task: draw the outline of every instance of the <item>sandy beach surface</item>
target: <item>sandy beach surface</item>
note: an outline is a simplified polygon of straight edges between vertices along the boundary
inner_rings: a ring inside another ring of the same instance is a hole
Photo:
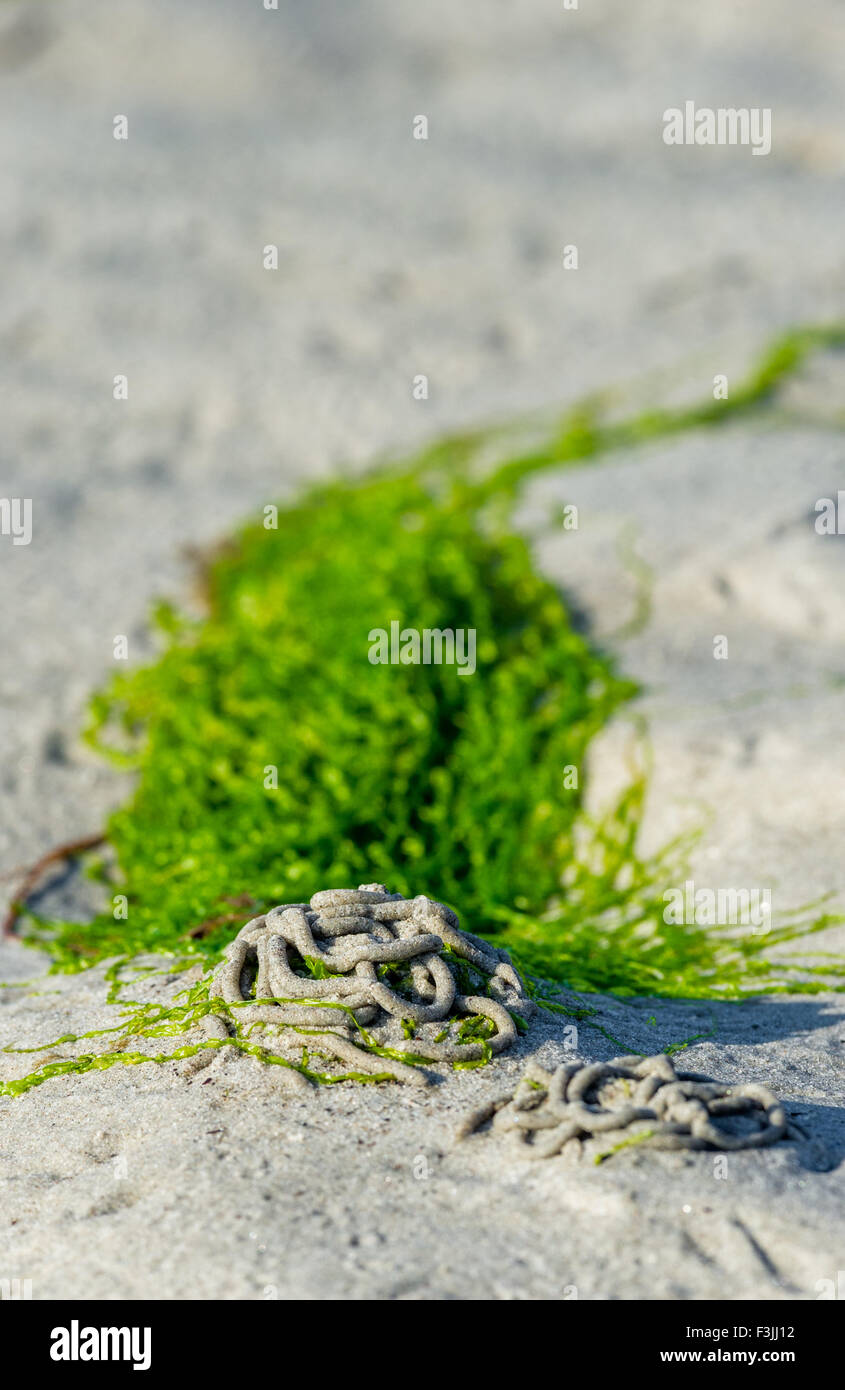
[[[450,430],[620,387],[629,405],[708,399],[717,372],[736,383],[779,330],[843,316],[845,146],[839,71],[845,12],[834,0],[681,6],[663,0],[586,0],[569,12],[557,1],[413,0],[280,0],[276,11],[228,0],[43,0],[0,7],[0,186],[4,275],[0,330],[3,385],[2,492],[34,502],[31,545],[0,535],[0,872],[31,862],[56,843],[96,830],[128,784],[79,745],[86,700],[111,672],[114,636],[126,634],[133,662],[149,654],[148,609],[156,596],[190,597],[190,554],[310,478],[355,469]],[[807,1140],[730,1155],[723,1174],[710,1154],[623,1152],[608,1161],[525,1163],[491,1135],[454,1145],[455,1124],[469,1106],[515,1081],[527,1059],[608,1058],[620,1050],[596,1027],[539,1024],[493,1067],[443,1076],[425,1092],[345,1085],[290,1100],[272,1070],[227,1050],[194,1078],[172,1062],[56,1078],[19,1100],[0,1099],[0,1279],[32,1280],[32,1298],[817,1299],[845,1266],[845,998],[827,994],[712,1003],[593,999],[600,1025],[634,1051],[703,1033],[683,1062],[720,1080],[765,1082],[807,1132]],[[653,848],[693,822],[706,827],[691,864],[698,885],[770,886],[775,916],[828,892],[845,905],[841,744],[845,619],[845,539],[816,533],[814,505],[842,485],[845,366],[834,355],[814,360],[766,418],[688,434],[529,484],[518,520],[589,630],[640,683],[654,766],[644,844]],[[40,979],[44,957],[4,941],[0,981],[34,986],[0,989],[0,1045],[39,1048],[66,1033],[110,1024],[102,973]],[[772,108],[773,152],[757,159],[748,148],[668,148],[661,139],[662,112],[691,98],[703,105]],[[591,758],[590,799],[599,806],[618,783],[631,733],[630,710],[601,736]],[[70,874],[45,903],[84,913],[92,889]],[[40,1058],[0,1052],[0,1079],[19,1076]],[[564,533],[556,517],[574,501],[580,529]],[[813,947],[842,951],[845,929],[835,928]],[[563,270],[563,246],[579,246],[578,272]],[[429,376],[429,399],[412,398],[416,374]],[[128,376],[129,400],[113,399],[115,375]],[[262,268],[265,246],[278,246],[279,270]],[[713,660],[715,636],[729,638],[729,660]],[[415,116],[427,116],[429,140],[413,140]],[[113,120],[128,117],[129,140],[113,140]]]

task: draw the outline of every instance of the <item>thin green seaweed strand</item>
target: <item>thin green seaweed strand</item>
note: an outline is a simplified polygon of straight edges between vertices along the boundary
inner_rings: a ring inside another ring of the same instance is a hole
[[[593,736],[636,691],[571,628],[562,598],[534,572],[526,545],[490,522],[488,503],[512,495],[530,473],[743,415],[762,407],[814,351],[843,345],[845,329],[803,329],[780,340],[731,400],[680,411],[643,412],[626,422],[603,424],[592,402],[571,413],[544,448],[513,457],[478,479],[470,471],[496,431],[446,440],[405,468],[316,489],[279,516],[278,530],[248,526],[208,570],[209,617],[192,624],[163,604],[156,615],[167,647],[156,664],[118,679],[94,702],[90,741],[140,774],[136,794],[108,826],[119,877],[99,865],[99,877],[130,900],[128,922],[103,912],[90,924],[43,923],[56,969],[78,969],[110,955],[170,951],[190,961],[214,959],[233,928],[216,928],[198,940],[187,935],[229,896],[249,892],[255,905],[307,895],[326,884],[379,876],[407,894],[420,886],[455,905],[471,930],[497,933],[525,968],[579,990],[736,998],[751,989],[820,991],[842,975],[834,960],[815,966],[766,959],[772,945],[822,930],[839,918],[805,914],[761,939],[664,925],[662,894],[678,844],[649,862],[639,860],[635,844],[647,781],[639,775],[594,833],[588,862],[579,860],[573,830],[583,819],[581,793],[560,796],[559,768],[581,763]],[[478,628],[481,683],[444,668],[366,667],[366,632],[395,618],[420,626]],[[279,767],[279,785],[270,795],[261,778],[268,763]],[[192,1024],[165,1010],[178,1030]]]

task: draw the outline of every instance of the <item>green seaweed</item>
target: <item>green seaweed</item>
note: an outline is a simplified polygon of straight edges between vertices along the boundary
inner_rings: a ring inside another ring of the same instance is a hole
[[[509,513],[519,487],[530,475],[761,411],[812,352],[845,345],[845,327],[800,329],[779,339],[730,399],[677,410],[647,410],[621,421],[604,419],[601,402],[587,401],[553,425],[545,442],[520,454],[508,430],[477,431],[441,441],[408,463],[313,487],[274,515],[275,526],[252,520],[210,557],[203,577],[208,611],[195,620],[162,602],[153,615],[162,650],[152,664],[117,675],[93,701],[87,739],[101,753],[136,772],[135,792],[107,823],[108,856],[93,861],[91,873],[128,904],[126,913],[104,910],[86,924],[30,918],[29,941],[50,951],[53,970],[74,971],[117,956],[172,955],[174,973],[191,963],[212,964],[239,925],[274,902],[305,900],[318,889],[378,879],[408,896],[423,891],[455,907],[464,927],[508,947],[524,971],[573,990],[671,997],[740,997],[750,991],[820,990],[842,980],[842,961],[789,960],[771,950],[839,920],[813,906],[761,936],[724,929],[670,925],[663,921],[663,889],[681,874],[688,838],[644,859],[636,847],[649,775],[633,766],[628,786],[602,819],[589,821],[583,810],[583,771],[591,739],[636,695],[636,687],[573,626],[563,596],[537,572],[527,543],[509,530]],[[393,619],[414,628],[473,628],[478,633],[477,675],[438,665],[370,665],[370,629],[388,629]],[[578,789],[562,790],[562,769],[581,769]],[[631,550],[628,559],[647,583],[647,569]],[[190,1025],[175,1010],[161,1014],[183,1028]]]
[[[331,1084],[348,1079],[367,1082],[396,1080],[389,1072],[367,1073],[355,1071],[324,1073],[309,1065],[307,1048],[299,1065],[253,1042],[252,1033],[271,1026],[263,1020],[243,1027],[236,1012],[253,1002],[273,1004],[272,999],[229,1004],[211,996],[209,974],[193,985],[179,992],[171,1006],[135,1000],[121,1002],[121,1021],[114,1026],[88,1030],[79,1034],[68,1033],[30,1049],[7,1045],[1,1050],[8,1054],[51,1053],[57,1047],[119,1034],[115,1044],[103,1053],[86,1052],[76,1057],[49,1060],[23,1077],[0,1083],[0,1097],[17,1098],[56,1076],[106,1070],[117,1064],[136,1065],[151,1061],[161,1063],[188,1059],[203,1051],[232,1047],[267,1063],[297,1070],[317,1084]],[[179,1047],[168,1053],[148,1053],[123,1046],[130,1039],[142,1040],[181,1036],[195,1028],[210,1013],[226,1018],[233,1031],[229,1038],[213,1038]],[[321,1001],[323,1007],[334,1008],[351,1019],[359,1034],[356,1044],[366,1052],[424,1066],[427,1059],[382,1046],[358,1023],[349,1007],[340,1003]],[[312,1037],[312,1051],[320,1054],[319,1037],[326,1029],[289,1026],[285,1030]],[[128,982],[117,977],[120,967],[132,964],[126,961],[113,964],[107,971],[114,987],[123,988]],[[140,968],[148,973],[153,967],[145,966]],[[118,1002],[110,993],[109,1002]]]
[[[623,1139],[610,1148],[599,1153],[593,1159],[594,1164],[598,1165],[615,1154],[627,1148],[633,1147],[646,1142],[654,1136],[655,1131],[647,1129]]]

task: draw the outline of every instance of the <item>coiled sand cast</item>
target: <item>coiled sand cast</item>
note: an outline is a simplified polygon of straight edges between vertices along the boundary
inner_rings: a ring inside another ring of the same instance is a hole
[[[283,1075],[293,1089],[307,1088],[312,1054],[340,1066],[341,1075],[388,1077],[418,1086],[432,1079],[424,1063],[481,1065],[514,1043],[518,1019],[528,1021],[538,1012],[507,952],[463,930],[451,908],[423,895],[408,900],[376,883],[354,889],[317,892],[308,903],[282,904],[246,924],[228,946],[211,980],[210,996],[228,1005],[227,1017],[212,1012],[204,1021],[208,1037],[229,1041],[235,1024],[241,1037],[267,1029],[274,1054],[290,1057]],[[457,1135],[463,1139],[491,1120],[495,1131],[510,1133],[524,1157],[547,1158],[599,1136],[614,1148],[637,1142],[659,1148],[732,1149],[763,1146],[797,1135],[778,1100],[764,1087],[752,1084],[725,1086],[695,1073],[677,1072],[667,1054],[652,1057],[626,1056],[604,1063],[567,1062],[550,1073],[532,1058],[516,1088],[479,1106],[467,1116]],[[752,1126],[741,1131],[724,1130],[717,1120],[738,1115]],[[300,1071],[303,1045],[310,1059]],[[198,1066],[212,1056],[201,1052]]]
[[[408,900],[376,883],[354,889],[317,892],[308,903],[282,904],[246,924],[226,949],[226,957],[214,973],[210,994],[230,1005],[239,1026],[261,1025],[281,1030],[273,1039],[274,1049],[280,1041],[331,1058],[360,1073],[387,1074],[402,1082],[424,1086],[430,1078],[424,1067],[358,1045],[366,1038],[393,1053],[410,1054],[416,1062],[481,1063],[510,1046],[517,1033],[513,1013],[525,1020],[536,1012],[507,953],[462,930],[452,909],[423,895]],[[217,1014],[206,1019],[208,1032],[228,1037],[227,1022]],[[303,1074],[286,1072],[291,1086],[308,1085]]]
[[[660,1054],[650,1057],[624,1056],[605,1063],[572,1063],[560,1065],[551,1073],[532,1058],[515,1090],[484,1103],[469,1114],[458,1129],[457,1139],[465,1139],[492,1119],[492,1130],[509,1135],[523,1158],[546,1159],[570,1148],[577,1153],[584,1142],[600,1137],[610,1152],[634,1143],[662,1149],[731,1150],[767,1146],[785,1138],[803,1138],[800,1128],[789,1122],[783,1106],[768,1088],[758,1084],[723,1085],[697,1073],[676,1071],[668,1055]],[[750,1123],[741,1132],[726,1130],[717,1123],[720,1118],[741,1116]]]

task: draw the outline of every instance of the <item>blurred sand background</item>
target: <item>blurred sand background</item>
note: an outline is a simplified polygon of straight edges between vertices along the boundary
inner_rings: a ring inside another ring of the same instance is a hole
[[[439,432],[623,385],[633,403],[707,398],[717,371],[736,381],[779,329],[844,313],[845,130],[841,78],[845,9],[833,0],[677,5],[664,0],[533,1],[283,0],[270,12],[257,0],[34,0],[0,6],[0,191],[2,226],[0,492],[33,498],[33,543],[21,548],[0,536],[0,872],[99,825],[126,786],[77,745],[87,696],[111,672],[113,636],[127,633],[133,660],[144,656],[150,599],[187,593],[188,553],[307,479],[411,448]],[[818,1146],[731,1158],[729,1181],[714,1181],[712,1157],[624,1155],[602,1169],[515,1165],[488,1143],[453,1155],[447,1138],[456,1113],[497,1077],[455,1076],[422,1103],[367,1089],[283,1105],[263,1072],[234,1057],[188,1087],[173,1067],[123,1070],[50,1083],[20,1102],[0,1101],[0,1174],[9,1226],[0,1239],[0,1277],[32,1278],[34,1296],[289,1297],[560,1297],[572,1285],[589,1298],[810,1297],[845,1264],[844,1006],[828,997],[718,1008],[717,1039],[694,1048],[691,1064],[721,1077],[766,1080],[803,1114]],[[521,520],[592,630],[643,683],[655,758],[651,843],[706,811],[713,817],[694,866],[698,883],[771,886],[777,910],[845,886],[841,757],[845,543],[813,531],[813,505],[842,484],[843,371],[828,359],[790,386],[777,419],[661,442],[596,469],[542,477],[527,490]],[[773,153],[760,159],[747,148],[666,148],[661,113],[690,99],[707,106],[772,107]],[[96,1018],[101,982],[62,980],[59,998],[0,991],[0,1036],[41,1041]],[[646,1048],[654,1011],[667,1038],[686,1025],[684,1007],[605,1004],[614,1031]],[[649,623],[625,638],[641,580],[619,553],[626,535],[651,570]],[[628,730],[621,722],[595,751],[594,796],[612,787]],[[39,960],[12,943],[0,948],[0,977],[30,978]],[[580,531],[562,535],[548,517],[563,500],[579,504]],[[581,1032],[583,1055],[610,1056],[605,1038]],[[729,635],[730,661],[713,662],[715,633]],[[114,374],[129,376],[129,402],[112,400]],[[279,245],[279,271],[262,269],[262,247]],[[429,375],[430,400],[412,399],[411,379]],[[562,248],[579,246],[579,271],[562,270]],[[418,1153],[430,1153],[430,1179],[410,1174]],[[114,115],[128,115],[129,140],[112,139]],[[429,140],[411,138],[415,115],[428,116]]]

